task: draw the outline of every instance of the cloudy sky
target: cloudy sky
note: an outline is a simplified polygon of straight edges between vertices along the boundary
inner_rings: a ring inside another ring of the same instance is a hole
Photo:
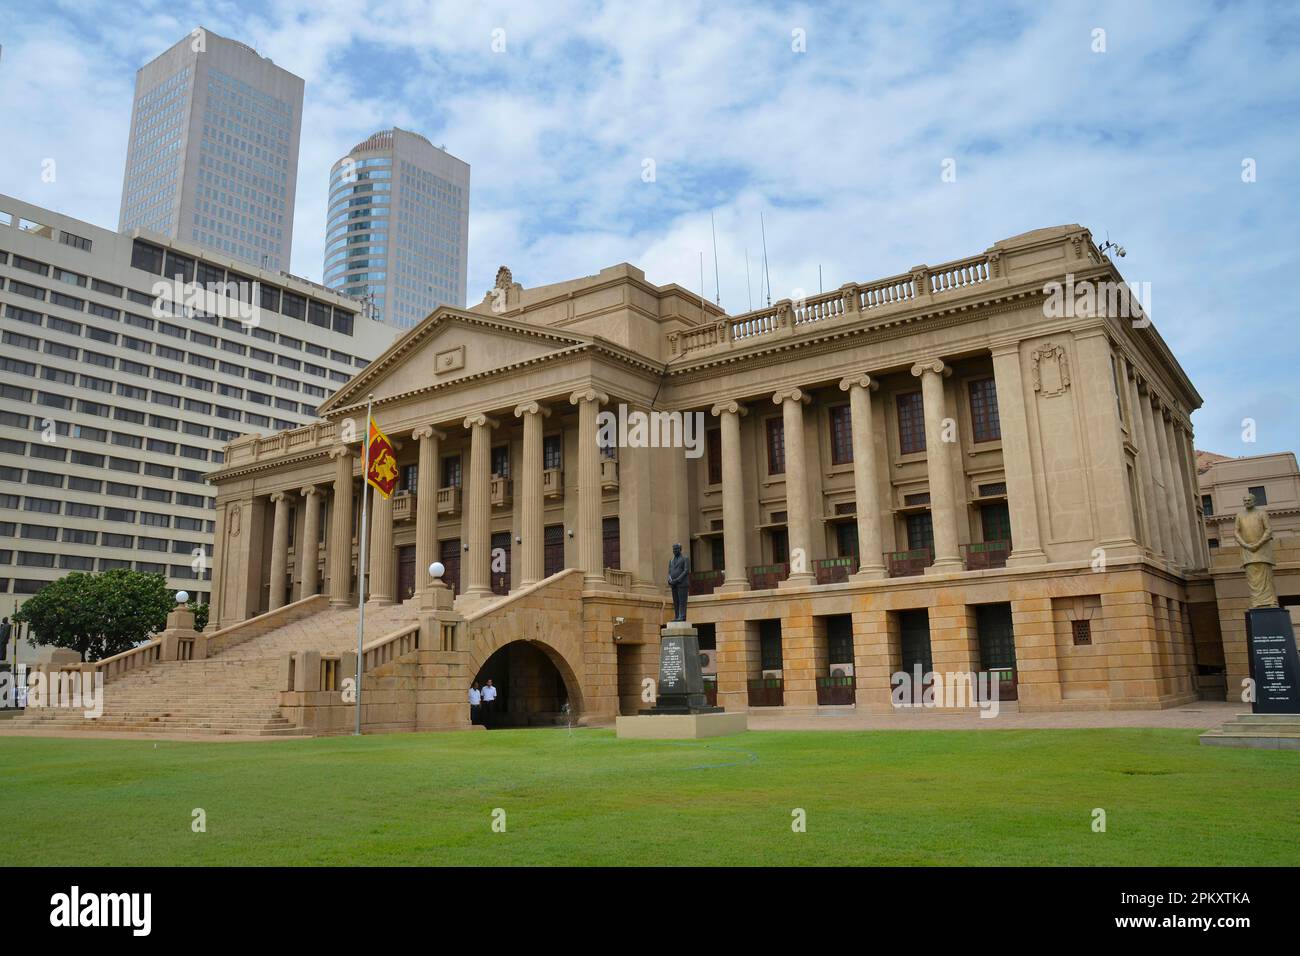
[[[1283,3],[891,3],[567,2],[528,3],[288,0],[245,2],[5,0],[0,15],[0,191],[116,229],[135,70],[199,25],[242,40],[307,81],[291,271],[320,279],[328,167],[366,134],[393,124],[418,131],[472,165],[469,298],[478,301],[502,263],[526,286],[570,278],[626,259],[654,280],[700,287],[700,251],[706,252],[706,294],[714,296],[710,211],[715,215],[722,303],[732,313],[760,302],[760,210],[765,216],[773,298],[826,288],[976,253],[1001,238],[1041,226],[1078,222],[1127,247],[1121,268],[1129,281],[1150,283],[1152,317],[1206,400],[1194,418],[1199,446],[1235,456],[1300,448],[1300,215],[1300,6]],[[41,182],[42,160],[56,159],[56,182]],[[1242,442],[1244,418],[1257,421],[1257,442]],[[1253,160],[1255,182],[1242,182],[1245,160]],[[955,161],[956,180],[940,178],[948,159]]]

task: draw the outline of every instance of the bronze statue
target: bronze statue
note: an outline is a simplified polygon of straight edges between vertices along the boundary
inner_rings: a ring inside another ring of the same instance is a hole
[[[668,583],[672,592],[674,608],[674,614],[673,621],[685,621],[689,582],[690,566],[689,560],[682,552],[682,546],[678,543],[673,543],[673,558],[669,561],[668,572]]]
[[[1244,511],[1238,513],[1235,520],[1234,535],[1236,542],[1241,549],[1241,560],[1250,592],[1250,608],[1279,607],[1273,580],[1274,557],[1273,536],[1267,513],[1264,509],[1256,506],[1253,494],[1246,494],[1243,499]]]

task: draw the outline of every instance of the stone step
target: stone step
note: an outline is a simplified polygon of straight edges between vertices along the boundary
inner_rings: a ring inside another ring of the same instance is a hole
[[[89,729],[218,734],[301,735],[302,731],[279,713],[279,680],[284,654],[311,649],[332,655],[356,649],[358,612],[355,608],[319,611],[315,614],[262,631],[203,661],[161,663],[125,674],[104,687],[103,714],[97,719],[86,719],[84,711],[56,708],[34,710],[14,718],[14,726],[38,729]],[[418,609],[413,604],[366,609],[365,642],[369,642],[418,621]]]

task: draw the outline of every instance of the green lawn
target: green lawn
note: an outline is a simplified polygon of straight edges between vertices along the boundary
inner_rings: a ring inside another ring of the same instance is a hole
[[[338,738],[269,743],[190,743],[0,738],[0,826],[31,851],[30,864],[122,865],[269,864],[789,864],[1300,865],[1300,753],[1201,747],[1193,730],[758,732],[712,741],[617,741],[611,731],[562,729]],[[792,809],[807,811],[807,833],[791,832]],[[192,809],[206,810],[207,833],[191,832]],[[1107,833],[1092,832],[1092,810],[1107,812]],[[493,809],[506,812],[506,833],[491,831]]]

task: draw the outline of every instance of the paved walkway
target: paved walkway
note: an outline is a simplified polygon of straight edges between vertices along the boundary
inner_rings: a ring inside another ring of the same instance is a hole
[[[751,730],[975,730],[1121,728],[1126,727],[1208,729],[1216,727],[1238,714],[1249,710],[1248,705],[1218,701],[1199,701],[1174,708],[1157,710],[1052,712],[1020,713],[1014,703],[1003,704],[997,716],[986,718],[973,711],[945,712],[932,709],[905,710],[884,714],[859,713],[848,708],[782,713],[765,713],[763,708],[750,710],[748,725]]]
[[[1201,701],[1166,710],[1029,713],[1021,714],[1014,703],[1003,704],[997,717],[983,718],[973,711],[943,713],[935,710],[902,711],[885,714],[858,713],[850,707],[792,711],[762,708],[749,710],[748,729],[761,731],[780,730],[854,731],[875,730],[990,730],[1117,728],[1176,728],[1205,730],[1217,727],[1240,713],[1250,712],[1246,705],[1216,701]],[[264,736],[96,731],[44,730],[25,730],[9,727],[7,721],[0,720],[0,737],[39,737],[77,739],[110,739],[144,741],[266,742],[307,738],[291,736]],[[612,728],[613,720],[593,722],[591,726]]]

